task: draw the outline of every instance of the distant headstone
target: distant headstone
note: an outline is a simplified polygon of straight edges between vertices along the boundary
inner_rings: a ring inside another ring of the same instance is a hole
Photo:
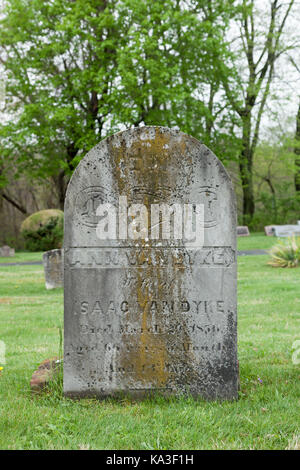
[[[14,257],[15,255],[15,249],[11,248],[7,245],[3,245],[5,246],[0,247],[0,256],[3,257]]]
[[[101,397],[125,394],[139,398],[155,391],[166,395],[186,393],[210,399],[236,399],[238,391],[236,285],[236,209],[234,191],[229,177],[221,163],[211,151],[197,140],[174,129],[155,127],[145,127],[127,130],[105,139],[88,153],[76,169],[69,184],[65,203],[64,260],[65,325],[64,378],[64,394],[76,397],[96,396]]]
[[[265,235],[268,236],[274,236],[275,232],[275,230],[273,229],[275,229],[274,225],[268,225],[270,226],[266,226],[264,227]]]
[[[298,224],[296,225],[275,225],[274,228],[274,233],[276,237],[290,237],[294,235],[296,236],[300,236],[300,225]]]
[[[62,249],[55,249],[45,252],[43,255],[43,262],[45,278],[45,283],[46,289],[52,289],[64,286],[63,285],[63,270]]]
[[[250,234],[249,230],[247,226],[237,226],[237,236],[249,236]]]

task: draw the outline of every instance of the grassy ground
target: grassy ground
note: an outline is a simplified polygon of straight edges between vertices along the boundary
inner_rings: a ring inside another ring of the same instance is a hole
[[[241,250],[249,250],[264,249],[266,250],[271,248],[277,242],[277,238],[272,236],[270,238],[261,232],[257,233],[254,233],[247,237],[238,237],[238,249]]]
[[[16,252],[14,257],[0,257],[0,263],[10,263],[29,262],[42,261],[42,258],[43,252],[33,252],[35,253],[27,252]]]
[[[299,269],[275,269],[266,265],[267,256],[248,256],[239,258],[239,354],[241,381],[240,399],[236,402],[226,403],[207,403],[190,399],[176,399],[169,401],[159,398],[137,403],[112,400],[101,402],[91,400],[73,401],[63,398],[59,388],[38,398],[30,396],[29,383],[32,372],[42,360],[57,355],[59,350],[59,329],[63,321],[62,289],[45,291],[42,266],[0,267],[0,340],[5,341],[7,347],[6,356],[7,362],[0,377],[0,449],[9,449],[213,449],[273,449],[300,448],[300,429],[299,425],[300,405],[300,366],[292,363],[292,343],[300,337],[300,313]]]

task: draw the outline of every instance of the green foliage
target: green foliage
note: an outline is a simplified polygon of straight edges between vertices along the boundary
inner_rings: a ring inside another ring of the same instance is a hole
[[[25,249],[31,252],[40,251],[47,251],[53,249],[62,247],[63,237],[63,222],[64,220],[62,211],[54,210],[41,211],[31,215],[22,223],[21,233],[25,241]]]
[[[40,211],[34,213],[29,216],[22,222],[21,227],[21,232],[25,230],[34,231],[38,230],[40,228],[44,225],[52,218],[58,218],[62,220],[64,215],[62,211],[58,209],[48,209]]]
[[[60,357],[58,360],[59,361],[57,365],[56,364],[56,369],[52,377],[47,384],[45,390],[41,393],[46,393],[49,398],[49,401],[54,402],[62,398],[63,394],[63,361]]]
[[[256,213],[249,225],[253,230],[262,230],[265,225],[295,224],[299,218],[300,196],[296,194],[292,195],[288,195],[288,189],[285,195],[282,188],[278,188],[278,192],[275,201],[273,196],[266,192],[262,192],[257,200],[258,201]]]
[[[247,221],[250,229],[256,231],[263,230],[265,225],[295,223],[300,217],[299,211],[300,203],[300,194],[295,191],[294,179],[295,169],[295,156],[293,150],[294,139],[291,139],[288,135],[278,134],[279,129],[273,129],[273,138],[277,132],[276,138],[276,142],[272,144],[263,142],[258,146],[255,153],[253,165],[254,187],[254,191],[256,212],[252,219]]]
[[[276,1],[264,6],[257,0],[143,0],[45,0],[41,3],[37,0],[7,0],[0,21],[0,62],[7,78],[5,115],[7,119],[0,126],[0,187],[7,185],[13,174],[15,179],[24,173],[31,178],[42,180],[50,177],[55,183],[61,208],[64,201],[66,186],[71,175],[78,163],[88,150],[105,137],[126,127],[149,125],[176,126],[197,138],[210,147],[223,162],[238,161],[244,200],[244,223],[251,223],[254,228],[262,228],[261,217],[270,204],[262,197],[258,204],[258,219],[252,219],[254,209],[253,158],[259,139],[262,117],[273,90],[274,68],[279,57],[295,47],[294,37],[285,34],[285,29],[294,7],[295,0],[280,4]]]
[[[232,132],[232,109],[221,87],[218,70],[230,53],[224,38],[230,20],[236,13],[235,2],[220,0],[207,1],[169,0],[162,1],[114,0],[44,0],[42,6],[39,0],[7,0],[4,13],[0,21],[0,42],[5,50],[4,68],[8,78],[6,86],[6,113],[9,122],[0,126],[3,185],[7,183],[5,173],[11,167],[17,168],[17,176],[24,172],[35,178],[53,177],[63,198],[66,180],[87,151],[107,135],[124,128],[146,124],[177,126],[209,145],[224,160],[233,158],[238,139]],[[222,75],[227,76],[234,73],[229,67]],[[224,146],[231,150],[224,152]]]
[[[274,267],[280,267],[285,268],[283,267],[293,268],[299,266],[300,256],[300,239],[294,236],[289,238],[285,241],[280,241],[275,245],[271,248],[270,252],[271,260],[267,263]]]
[[[291,18],[295,5],[295,0],[284,2],[274,1],[266,3],[256,0],[243,0],[238,3],[240,7],[240,15],[235,24],[240,33],[234,39],[229,47],[236,51],[231,62],[225,61],[224,68],[220,68],[220,78],[229,100],[239,120],[233,121],[233,129],[241,135],[241,145],[239,155],[239,169],[243,195],[243,224],[251,222],[255,211],[253,180],[253,158],[259,140],[262,117],[271,94],[277,59],[288,50],[296,49],[296,42],[293,35],[286,34],[286,23]],[[223,71],[229,68],[234,69],[236,73],[232,76],[223,75]]]

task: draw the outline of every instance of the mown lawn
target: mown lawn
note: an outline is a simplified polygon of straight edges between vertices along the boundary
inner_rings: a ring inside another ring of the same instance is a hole
[[[278,239],[277,238],[272,236],[270,237],[266,236],[263,232],[259,232],[255,233],[251,233],[250,236],[244,237],[238,237],[237,242],[238,246],[238,250],[258,250],[256,249],[266,250],[270,249],[273,245],[277,243]]]
[[[42,261],[42,258],[43,252],[33,252],[35,253],[30,252],[26,252],[22,251],[24,252],[16,252],[14,257],[0,257],[0,263],[14,263],[27,262],[31,262]]]
[[[59,386],[39,398],[30,396],[29,383],[33,371],[42,360],[57,355],[59,350],[59,330],[63,322],[62,289],[45,291],[42,266],[0,267],[0,339],[7,344],[6,363],[0,377],[0,449],[232,449],[271,449],[300,448],[300,366],[292,363],[292,346],[294,341],[300,338],[300,269],[277,269],[266,266],[267,256],[245,256],[239,258],[239,353],[241,384],[240,398],[237,402],[209,403],[184,398],[169,400],[158,398],[137,403],[117,400],[99,401],[91,400],[73,401],[62,397]]]

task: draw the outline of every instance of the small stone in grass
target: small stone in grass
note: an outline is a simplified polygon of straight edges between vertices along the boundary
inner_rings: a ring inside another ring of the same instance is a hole
[[[61,362],[57,356],[53,358],[44,360],[39,366],[37,370],[33,374],[30,383],[30,385],[32,392],[39,392],[46,388],[49,382],[54,379],[57,375],[59,371],[59,366]]]

